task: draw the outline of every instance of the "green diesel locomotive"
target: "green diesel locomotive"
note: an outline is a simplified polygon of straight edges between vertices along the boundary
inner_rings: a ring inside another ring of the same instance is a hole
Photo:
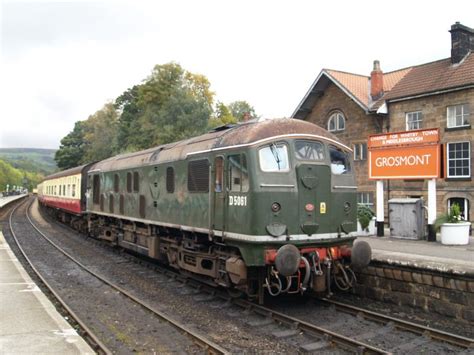
[[[364,267],[370,260],[370,249],[366,243],[358,243],[353,247],[357,205],[355,178],[351,160],[351,150],[331,134],[314,124],[294,119],[274,119],[270,120],[257,120],[221,127],[201,136],[135,153],[117,156],[84,168],[83,174],[87,179],[87,188],[83,193],[87,208],[83,215],[87,220],[87,230],[94,236],[155,259],[210,284],[226,287],[233,294],[245,294],[263,301],[264,294],[301,293],[308,289],[318,292],[329,292],[332,282],[343,289],[350,288],[354,278],[349,262]]]

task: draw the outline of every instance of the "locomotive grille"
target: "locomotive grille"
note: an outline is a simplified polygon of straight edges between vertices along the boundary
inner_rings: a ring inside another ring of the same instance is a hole
[[[209,162],[207,159],[198,160],[189,162],[188,167],[188,190],[191,192],[209,192]]]
[[[173,193],[175,188],[174,175],[174,171],[173,167],[168,167],[166,171],[166,188],[168,193]]]

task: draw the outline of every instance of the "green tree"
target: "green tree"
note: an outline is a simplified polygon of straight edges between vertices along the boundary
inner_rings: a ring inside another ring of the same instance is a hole
[[[255,112],[254,108],[248,103],[245,101],[234,101],[229,104],[228,107],[233,117],[234,116],[235,117],[237,121],[244,121],[247,115],[247,119],[251,119],[256,118],[258,117]]]
[[[102,160],[112,156],[116,153],[117,149],[118,114],[113,103],[107,103],[99,110],[88,118],[84,123],[84,137],[85,148],[84,155],[81,161],[83,163],[87,163]]]
[[[56,151],[55,156],[55,160],[59,169],[63,170],[74,167],[80,165],[84,156],[85,150],[84,134],[85,126],[85,121],[77,121],[74,126],[73,130],[61,140],[61,144],[59,150]]]
[[[115,102],[115,107],[119,114],[117,133],[117,144],[119,151],[137,150],[140,145],[140,128],[139,117],[143,114],[143,110],[139,104],[139,85],[136,85],[131,88],[127,89],[124,93],[117,98]]]
[[[228,124],[236,123],[237,119],[233,116],[229,108],[223,103],[219,101],[216,104],[213,116],[211,118],[209,121],[209,128],[213,128],[221,126]]]

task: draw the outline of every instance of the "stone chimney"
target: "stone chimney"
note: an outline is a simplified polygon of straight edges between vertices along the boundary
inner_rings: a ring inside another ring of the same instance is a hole
[[[468,27],[457,22],[451,26],[451,30],[449,31],[451,34],[451,63],[454,64],[460,63],[465,56],[471,51],[474,52],[474,29]]]
[[[372,100],[377,100],[382,96],[384,91],[383,82],[383,73],[381,69],[380,68],[380,63],[378,60],[374,60],[374,65],[373,70],[371,73],[370,88],[370,92]]]

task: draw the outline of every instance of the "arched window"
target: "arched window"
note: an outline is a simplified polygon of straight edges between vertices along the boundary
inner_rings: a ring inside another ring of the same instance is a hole
[[[344,115],[340,112],[339,111],[332,114],[331,115],[328,122],[328,131],[341,131],[345,129],[345,119]]]
[[[459,205],[461,213],[461,217],[466,220],[469,220],[469,200],[465,198],[459,197],[448,198],[448,211],[450,210],[452,205],[456,203],[457,204]]]

